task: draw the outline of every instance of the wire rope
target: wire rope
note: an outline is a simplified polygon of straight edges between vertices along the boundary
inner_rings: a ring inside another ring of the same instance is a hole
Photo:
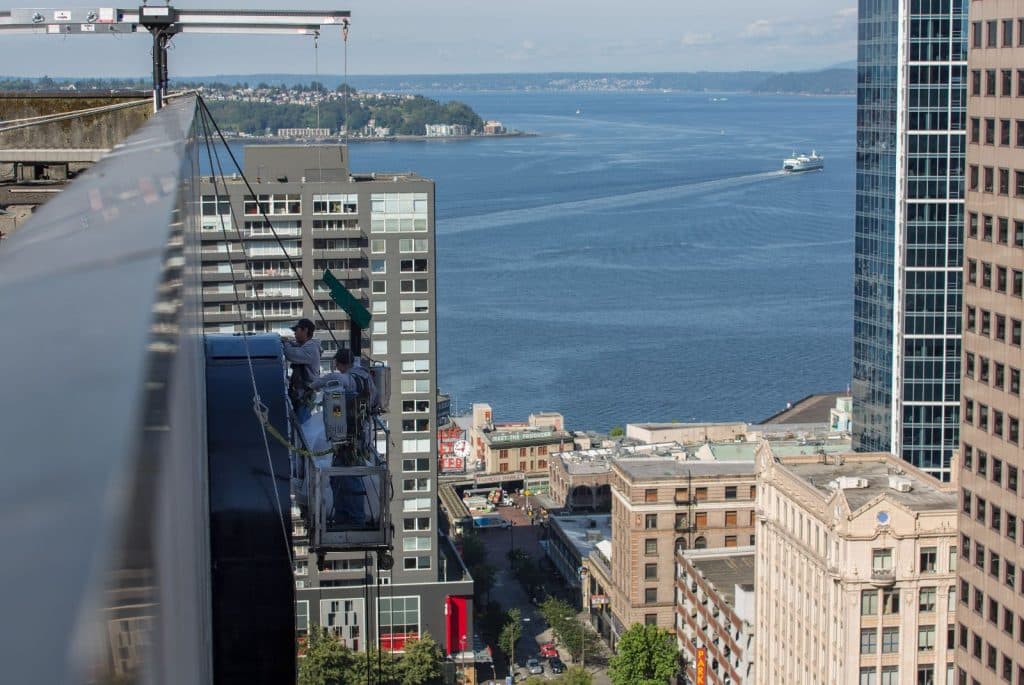
[[[268,474],[271,480],[270,493],[277,510],[282,533],[282,538],[290,568],[294,571],[294,562],[282,505],[278,493],[277,478],[273,465],[266,428],[262,421],[259,421],[262,439],[268,467]],[[258,417],[261,409],[265,412],[266,408],[261,399],[256,381],[248,335],[243,324],[242,329],[242,338],[253,395],[253,404]],[[213,165],[213,148],[207,115],[200,118],[203,130],[206,150],[212,171]],[[237,310],[241,316],[241,299],[233,267],[230,261],[230,250],[228,251],[230,272]],[[227,242],[229,238],[223,214],[220,214],[218,205],[218,214],[222,235]],[[214,190],[215,202],[219,202],[218,186],[214,180]]]
[[[313,293],[303,279],[301,271],[295,264],[272,222],[259,201],[257,193],[243,171],[234,153],[228,145],[226,138],[216,121],[212,116],[204,100],[200,98],[199,103],[208,116],[210,121],[249,193],[254,199],[260,214],[270,231],[275,241],[282,251],[284,258],[295,275],[304,292],[312,303],[317,315],[327,331],[336,349],[339,349],[338,341]],[[357,354],[358,350],[352,353]]]

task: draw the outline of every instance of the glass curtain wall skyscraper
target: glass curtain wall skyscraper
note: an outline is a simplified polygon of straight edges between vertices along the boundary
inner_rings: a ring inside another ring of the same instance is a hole
[[[950,480],[950,459],[958,443],[962,277],[966,75],[966,0],[859,0],[853,383],[853,444],[858,451],[889,451],[942,479]]]

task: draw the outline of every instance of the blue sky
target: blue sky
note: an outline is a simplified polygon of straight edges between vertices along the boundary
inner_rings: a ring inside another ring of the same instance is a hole
[[[210,8],[349,9],[353,13],[349,45],[349,73],[356,74],[469,73],[492,72],[595,71],[799,70],[822,67],[856,59],[856,4],[851,0],[727,0],[719,3],[694,0],[635,0],[615,3],[578,0],[521,0],[500,3],[477,0],[359,0],[331,3],[314,0],[255,1],[181,0],[176,7]],[[149,40],[145,35],[56,37],[42,36],[0,36],[0,74],[23,76],[149,76]],[[314,52],[311,38],[291,37],[184,35],[176,37],[170,59],[172,77],[227,73],[314,73]],[[342,45],[339,30],[325,31],[319,50],[320,73],[341,73]],[[30,6],[29,1],[1,7]],[[39,6],[55,7],[51,0]]]

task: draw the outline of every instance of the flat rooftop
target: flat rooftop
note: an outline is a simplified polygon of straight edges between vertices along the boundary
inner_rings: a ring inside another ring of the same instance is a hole
[[[700,428],[716,426],[733,426],[743,424],[743,421],[722,421],[718,422],[652,422],[634,423],[628,424],[647,430],[681,429],[694,428]]]
[[[618,445],[614,447],[562,452],[551,455],[552,459],[559,459],[568,473],[575,475],[581,475],[605,473],[610,470],[611,465],[609,460],[614,457],[619,458],[641,458],[645,456],[657,455],[666,457],[686,454],[686,450],[678,442],[665,442],[661,443],[628,445]]]
[[[801,441],[773,441],[769,441],[773,454],[781,458],[824,453],[830,455],[848,453],[852,451],[851,437],[839,437],[819,440]]]
[[[555,525],[561,530],[568,541],[575,547],[581,558],[586,558],[600,540],[611,540],[611,514],[577,515],[554,515],[549,516],[549,524]]]
[[[958,510],[957,494],[951,489],[946,489],[935,479],[901,467],[899,461],[880,452],[874,460],[864,460],[864,454],[850,455],[839,464],[807,463],[783,463],[783,467],[812,486],[825,498],[829,497],[836,486],[829,484],[841,477],[867,480],[867,487],[861,488],[846,487],[842,490],[852,509],[858,509],[883,493],[913,511],[925,511]],[[909,492],[902,492],[889,486],[890,475],[909,481],[911,488]],[[893,473],[897,469],[901,469],[903,473]]]
[[[615,464],[631,479],[640,481],[655,480],[677,480],[691,475],[695,477],[718,476],[755,476],[756,468],[753,461],[709,461],[689,460],[681,461],[668,457],[638,458],[614,459]]]
[[[850,392],[833,392],[829,393],[813,394],[803,398],[792,404],[785,409],[759,422],[761,424],[797,424],[828,423],[830,419],[830,411],[835,407],[837,398],[850,396]]]
[[[741,554],[733,554],[726,556],[706,556],[699,551],[691,551],[683,552],[688,561],[698,570],[703,573],[705,579],[714,585],[719,595],[731,606],[735,606],[735,586],[752,587],[755,579],[755,556],[753,552]]]

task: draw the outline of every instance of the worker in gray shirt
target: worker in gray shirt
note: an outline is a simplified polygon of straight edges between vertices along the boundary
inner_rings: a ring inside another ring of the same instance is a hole
[[[310,416],[312,402],[315,397],[315,392],[310,386],[320,375],[320,342],[314,337],[315,325],[310,319],[302,318],[292,328],[295,338],[283,340],[283,354],[291,365],[292,372],[289,383],[289,397],[300,423],[304,422]]]
[[[352,354],[350,350],[343,348],[337,351],[334,358],[334,371],[324,374],[315,379],[310,383],[310,387],[314,390],[322,390],[329,384],[333,382],[340,383],[343,389],[346,393],[356,394],[357,390],[355,383],[351,375],[350,371],[352,367]]]

